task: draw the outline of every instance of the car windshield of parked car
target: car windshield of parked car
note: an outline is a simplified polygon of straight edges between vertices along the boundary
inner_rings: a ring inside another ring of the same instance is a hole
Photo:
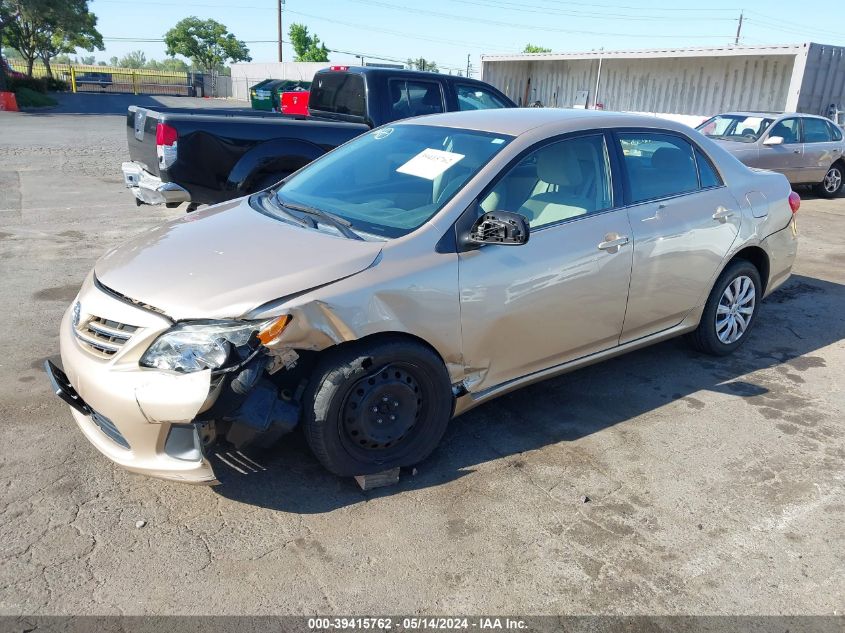
[[[499,134],[434,126],[414,125],[397,125],[377,129],[346,144],[306,167],[282,184],[276,192],[277,202],[289,209],[303,206],[330,213],[349,222],[352,230],[386,238],[399,237],[415,230],[432,217],[492,158],[509,143],[512,137]]]
[[[756,115],[717,115],[700,124],[696,129],[706,136],[717,139],[751,143],[757,141],[771,124],[774,119]]]

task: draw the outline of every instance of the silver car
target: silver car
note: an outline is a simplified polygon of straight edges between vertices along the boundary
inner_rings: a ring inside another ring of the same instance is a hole
[[[704,353],[727,355],[747,340],[764,298],[789,278],[797,247],[794,214],[801,202],[782,175],[749,170],[721,147],[686,126],[649,117],[575,110],[513,109],[454,113],[416,118],[373,130],[315,161],[270,189],[186,216],[150,230],[102,256],[60,323],[62,369],[46,363],[55,390],[69,405],[80,430],[106,457],[135,472],[182,481],[213,482],[216,478],[206,453],[211,443],[268,446],[299,423],[317,460],[339,476],[368,474],[417,463],[434,451],[452,417],[519,387],[684,333]]]
[[[792,185],[811,185],[819,196],[829,198],[836,197],[842,189],[845,170],[845,142],[842,130],[831,121],[823,117],[796,113],[735,112],[717,115],[700,124],[696,129],[719,143],[745,164],[751,167],[775,171],[786,176]]]

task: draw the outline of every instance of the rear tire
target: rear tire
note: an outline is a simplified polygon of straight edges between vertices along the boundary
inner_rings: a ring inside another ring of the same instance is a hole
[[[842,190],[845,179],[843,176],[843,167],[841,163],[835,163],[828,170],[823,181],[814,187],[815,193],[821,197],[828,198],[836,198]]]
[[[722,356],[732,353],[746,341],[755,322],[762,296],[762,285],[758,269],[750,262],[744,259],[737,259],[730,263],[718,278],[708,298],[698,328],[688,336],[691,345],[697,350],[711,355]]]
[[[405,340],[385,339],[380,341],[348,344],[328,352],[316,367],[303,398],[303,427],[308,444],[316,457],[330,472],[342,476],[364,475],[416,464],[430,455],[442,438],[452,413],[452,395],[449,377],[440,358],[424,345]]]

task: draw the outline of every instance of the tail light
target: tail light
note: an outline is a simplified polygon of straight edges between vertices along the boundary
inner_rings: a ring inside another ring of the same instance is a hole
[[[173,127],[164,123],[158,123],[156,130],[156,144],[169,146],[175,144],[178,139],[178,131]]]
[[[160,169],[167,169],[175,163],[177,158],[177,146],[178,134],[177,130],[173,127],[164,123],[158,123],[156,129],[156,148]]]
[[[794,214],[799,210],[801,202],[800,196],[796,192],[792,191],[788,198],[790,208],[793,214]]]
[[[332,71],[347,71],[349,68],[349,66],[331,66],[330,69]]]

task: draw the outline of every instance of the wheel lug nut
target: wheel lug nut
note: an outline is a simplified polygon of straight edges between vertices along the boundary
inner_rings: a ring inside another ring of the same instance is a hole
[[[393,404],[394,407],[398,407],[399,405],[398,401],[394,401]]]
[[[372,410],[372,412],[376,413],[378,412],[378,408],[377,407],[373,407]]]
[[[382,424],[383,423],[383,419],[379,418],[377,421],[378,424]]]
[[[397,418],[393,415],[391,415],[390,418],[391,421],[395,420]]]
[[[387,397],[383,397],[382,400],[384,402],[388,402],[388,398]]]

